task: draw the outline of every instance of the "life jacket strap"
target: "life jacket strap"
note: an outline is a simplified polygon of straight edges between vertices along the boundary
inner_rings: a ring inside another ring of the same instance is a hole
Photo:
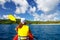
[[[19,35],[18,40],[29,40],[29,37],[24,36],[20,36]]]

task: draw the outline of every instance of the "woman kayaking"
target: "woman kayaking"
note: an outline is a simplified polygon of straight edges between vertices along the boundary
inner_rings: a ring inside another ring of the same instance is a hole
[[[21,23],[19,23],[19,25],[14,29],[17,31],[17,35],[14,36],[13,40],[33,40],[33,36],[30,30],[28,25],[26,23],[24,18],[21,18]]]

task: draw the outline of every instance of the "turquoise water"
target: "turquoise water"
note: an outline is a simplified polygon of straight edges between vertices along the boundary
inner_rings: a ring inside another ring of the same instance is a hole
[[[29,25],[31,31],[34,36],[34,40],[60,40],[60,25]],[[12,40],[12,39],[16,33],[15,28],[17,25],[18,24],[8,24],[10,25],[6,24],[0,24],[0,40]]]

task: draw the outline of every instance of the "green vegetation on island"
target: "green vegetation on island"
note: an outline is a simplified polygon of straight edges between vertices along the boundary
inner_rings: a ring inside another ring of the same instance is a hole
[[[60,21],[30,21],[26,20],[26,23],[29,24],[60,24]],[[6,19],[4,20],[0,19],[0,24],[19,24],[20,23],[20,19],[16,19],[16,22],[12,21],[8,20],[10,19]]]
[[[20,21],[20,19],[16,19],[16,22],[12,21],[8,19],[3,19],[5,20],[1,19],[0,20],[0,24],[18,24]]]

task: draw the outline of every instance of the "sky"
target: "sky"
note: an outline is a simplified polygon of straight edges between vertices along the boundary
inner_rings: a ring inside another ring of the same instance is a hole
[[[21,18],[25,18],[26,20],[37,21],[59,21],[60,19],[60,0],[0,0],[0,19],[9,19],[6,17],[10,14],[14,15],[16,17],[14,18],[20,19]]]

